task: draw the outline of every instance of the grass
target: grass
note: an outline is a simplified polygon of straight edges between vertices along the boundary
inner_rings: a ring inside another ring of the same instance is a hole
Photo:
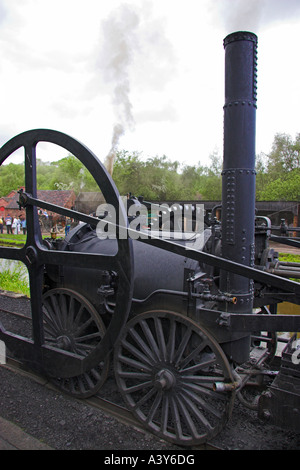
[[[288,262],[299,263],[299,267],[300,265],[300,255],[291,254],[283,253],[279,253],[279,260],[284,262]],[[292,280],[298,282],[300,282],[300,279],[296,278],[289,278]]]
[[[26,235],[20,234],[0,234],[0,245],[3,246],[13,246],[19,248],[21,248],[26,242]]]
[[[291,254],[283,253],[279,253],[279,260],[282,261],[291,262],[295,262],[300,263],[300,255]]]
[[[13,268],[7,259],[3,264],[3,268],[0,272],[0,289],[3,290],[23,294],[30,297],[30,291],[28,277],[26,268],[24,264],[19,261],[14,263]]]
[[[22,234],[0,234],[0,246],[12,247],[21,248],[25,245],[27,236]],[[43,234],[42,237],[45,238],[49,238],[51,234]],[[57,238],[64,238],[64,236],[62,236],[58,235]]]

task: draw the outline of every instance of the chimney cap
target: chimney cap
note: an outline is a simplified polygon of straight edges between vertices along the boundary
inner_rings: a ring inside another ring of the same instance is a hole
[[[256,34],[251,32],[245,31],[238,31],[230,34],[225,37],[223,44],[224,44],[224,48],[230,43],[237,41],[251,41],[257,44],[258,39]]]

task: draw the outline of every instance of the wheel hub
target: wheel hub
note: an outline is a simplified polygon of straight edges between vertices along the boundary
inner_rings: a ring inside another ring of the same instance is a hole
[[[56,341],[57,345],[58,348],[61,349],[69,351],[71,351],[72,347],[72,343],[70,338],[68,336],[64,335],[57,337]]]
[[[154,384],[156,388],[160,388],[163,390],[168,390],[174,386],[176,382],[176,379],[173,373],[168,369],[162,369],[156,374]]]

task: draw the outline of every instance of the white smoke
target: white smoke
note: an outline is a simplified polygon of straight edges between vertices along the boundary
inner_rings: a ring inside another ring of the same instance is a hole
[[[139,18],[136,12],[127,5],[123,4],[106,19],[102,24],[104,41],[103,47],[102,64],[106,80],[113,84],[113,95],[112,100],[116,122],[113,129],[111,148],[105,160],[105,165],[110,174],[112,174],[115,157],[120,137],[125,133],[126,129],[133,130],[135,124],[132,112],[132,105],[130,101],[130,65],[132,64],[135,47],[137,30],[139,23]]]
[[[214,0],[213,5],[211,9],[213,13],[217,13],[220,21],[222,21],[228,33],[239,30],[247,30],[255,32],[259,31],[260,28],[272,23],[279,21],[291,20],[300,14],[300,0]]]
[[[131,102],[131,91],[132,82],[139,86],[139,93],[144,94],[150,92],[161,91],[175,73],[175,58],[172,46],[165,35],[163,18],[152,18],[152,3],[144,1],[140,8],[136,5],[122,4],[112,12],[102,24],[102,52],[100,56],[100,65],[105,81],[113,87],[112,94],[112,102],[115,119],[111,144],[111,148],[106,157],[104,164],[111,175],[113,171],[113,167],[120,139],[128,130],[132,132],[135,128],[135,120],[133,114],[133,106]],[[152,120],[160,120],[163,114],[168,113],[168,120],[172,104],[159,103],[160,108],[155,115],[147,110],[139,111],[139,120],[146,116],[152,116]]]

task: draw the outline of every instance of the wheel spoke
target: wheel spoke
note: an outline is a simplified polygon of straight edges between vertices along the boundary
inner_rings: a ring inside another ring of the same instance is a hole
[[[89,326],[90,326],[93,321],[93,319],[92,318],[88,318],[82,325],[80,325],[75,332],[76,341],[78,337],[79,339],[80,337],[80,335],[86,331]]]
[[[154,361],[149,358],[139,350],[131,344],[124,340],[122,344],[124,348],[126,348],[128,352],[129,352],[139,359],[141,361],[146,364],[153,365],[153,363]]]
[[[167,433],[168,428],[169,410],[169,396],[166,394],[164,394],[163,397],[162,409],[161,428],[163,435],[166,435]]]
[[[170,407],[172,411],[173,419],[173,424],[175,428],[176,439],[180,441],[183,439],[183,434],[182,429],[180,416],[177,404],[176,398],[175,396],[171,396]]]
[[[65,329],[67,326],[68,310],[66,302],[66,298],[64,295],[60,295],[58,299],[59,311],[60,312],[61,324]]]
[[[63,327],[60,314],[60,308],[56,295],[54,295],[50,297],[50,301],[52,305],[51,312],[52,317],[51,315],[52,320],[56,323],[58,331],[63,331]]]
[[[156,340],[155,340],[150,328],[149,324],[146,322],[142,321],[141,324],[142,329],[146,339],[151,349],[151,350],[154,354],[155,361],[156,360],[162,359],[160,357],[160,351],[157,344]]]
[[[205,418],[203,414],[198,407],[194,405],[193,401],[189,399],[187,395],[182,393],[180,396],[181,400],[179,400],[181,404],[183,407],[187,406],[187,407],[195,418],[209,431],[213,430],[212,426],[209,421]],[[186,408],[186,416],[188,420],[189,425],[193,431],[193,435],[196,436],[197,432],[192,420]]]
[[[119,359],[122,363],[134,368],[145,371],[150,372],[151,372],[151,367],[150,367],[143,362],[138,361],[135,359],[129,358],[123,355],[121,355],[120,354]]]
[[[160,358],[162,361],[166,361],[167,359],[167,348],[166,346],[164,333],[162,323],[160,318],[155,317],[155,323],[156,333],[158,341],[160,354]]]
[[[199,411],[192,406],[186,401],[184,396],[180,395],[180,396],[176,398],[178,406],[181,412],[181,416],[182,416],[188,428],[189,432],[194,439],[197,438],[198,434],[197,430],[192,418],[186,405],[188,405],[192,413],[197,419],[201,421],[202,415],[200,415]]]
[[[154,362],[156,360],[155,353],[149,348],[145,342],[141,337],[138,332],[132,329],[131,331],[130,329],[130,334],[135,341],[138,346],[145,355]]]
[[[127,394],[131,394],[136,392],[139,391],[144,390],[142,389],[151,387],[152,389],[152,381],[150,380],[143,382],[136,385],[135,386],[127,387],[124,389]]]
[[[173,363],[174,361],[175,348],[176,336],[176,324],[174,320],[171,320],[170,323],[170,334],[169,336],[167,348],[168,352],[168,358],[170,363]]]
[[[93,339],[97,339],[101,338],[101,336],[99,332],[94,332],[96,333],[92,333],[79,337],[81,336],[76,336],[76,343],[80,343],[92,340]],[[82,346],[84,346],[83,344]]]
[[[147,418],[146,423],[148,423],[152,422],[157,412],[162,400],[162,393],[161,391],[157,391],[157,393],[155,399],[150,408]]]
[[[137,401],[134,407],[134,410],[139,410],[142,406],[142,405],[152,398],[152,397],[157,391],[156,389],[152,387],[142,398]]]
[[[220,412],[216,408],[212,406],[207,402],[203,399],[201,397],[199,394],[193,393],[195,392],[186,388],[184,390],[185,395],[189,397],[203,409],[204,409],[215,416],[220,419],[222,417],[221,416]],[[207,391],[199,388],[198,388],[197,392],[202,392],[205,396]],[[215,398],[220,395],[215,394],[213,395],[209,394],[209,396],[214,396]]]
[[[216,364],[216,358],[214,358],[198,363],[197,364],[184,369],[181,367],[180,371],[183,373],[193,373],[199,371],[204,370],[210,366]],[[182,367],[182,364],[181,365]]]
[[[204,341],[202,341],[202,343],[191,352],[187,357],[182,360],[180,365],[182,370],[191,362],[194,360],[196,360],[198,355],[204,350],[207,345],[208,344]],[[201,367],[200,363],[199,366]]]
[[[187,328],[182,339],[177,351],[174,361],[176,366],[178,366],[179,365],[182,358],[184,352],[190,339],[192,332],[190,328]]]

